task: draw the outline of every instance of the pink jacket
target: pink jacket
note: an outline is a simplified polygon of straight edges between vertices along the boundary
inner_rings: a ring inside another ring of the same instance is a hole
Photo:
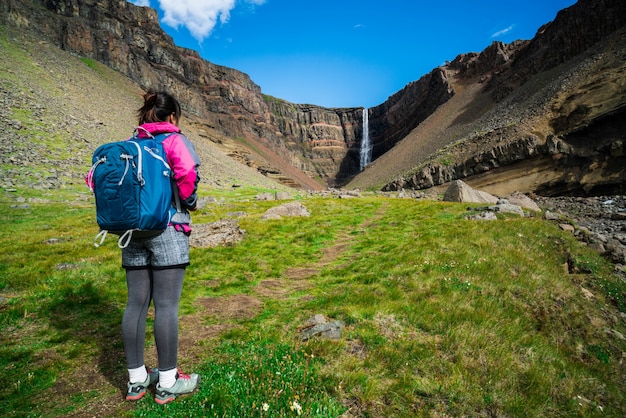
[[[197,205],[197,188],[200,178],[198,172],[200,161],[193,145],[186,136],[182,134],[179,127],[168,122],[144,123],[137,131],[138,138],[149,138],[148,132],[154,136],[163,133],[173,133],[166,138],[162,142],[168,163],[173,173],[174,178],[178,187],[181,203],[184,209],[195,210]],[[93,189],[93,184],[89,184],[89,180],[92,176],[87,175],[86,181],[88,186]]]
[[[154,136],[163,133],[173,133],[163,141],[164,150],[169,164],[173,172],[174,178],[177,184],[182,205],[187,209],[194,210],[197,204],[197,187],[200,179],[198,169],[200,165],[200,161],[193,145],[186,136],[182,134],[179,127],[167,122],[144,123],[138,131],[138,138],[147,138],[148,136],[144,129],[149,132]]]

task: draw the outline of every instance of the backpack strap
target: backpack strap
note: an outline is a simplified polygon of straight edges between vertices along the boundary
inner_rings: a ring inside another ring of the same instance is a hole
[[[174,196],[175,206],[176,204],[176,209],[178,213],[182,212],[182,207],[179,194],[177,185],[175,180],[172,175],[172,179],[171,183],[172,187],[172,192]],[[161,133],[154,136],[152,138],[157,141],[162,142],[174,133],[180,134],[176,132],[171,132],[169,133]],[[172,173],[173,175],[173,170]]]
[[[126,248],[129,244],[132,238],[133,229],[129,230],[128,230],[122,235],[121,235],[118,241],[118,247],[122,249]]]
[[[121,235],[118,241],[118,247],[122,249],[126,248],[129,244],[132,238],[133,229],[128,230]],[[94,237],[94,245],[96,248],[102,245],[107,235],[108,231],[106,230],[102,230]]]
[[[108,231],[106,230],[102,230],[95,236],[94,241],[94,245],[96,248],[102,245],[106,237]],[[98,239],[100,239],[99,243],[98,240]]]
[[[147,134],[150,139],[154,139],[155,137],[151,132],[141,126],[139,126],[135,128],[133,132],[133,136],[134,138],[138,138],[139,130],[141,130]]]
[[[180,198],[179,194],[179,190],[177,185],[175,179],[172,178],[171,185],[172,183],[172,190],[174,197],[177,212],[179,213],[182,212],[182,207]]]
[[[139,130],[141,130],[147,134],[149,138],[162,143],[168,137],[175,133],[178,134],[178,132],[167,132],[161,133],[154,135],[149,131],[141,126],[137,126],[133,132],[133,137],[138,138]],[[172,192],[174,196],[175,203],[177,212],[182,212],[182,206],[175,179],[172,178]]]

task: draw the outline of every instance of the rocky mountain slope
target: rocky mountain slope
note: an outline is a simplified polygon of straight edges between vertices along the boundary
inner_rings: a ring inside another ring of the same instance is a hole
[[[99,144],[129,137],[136,122],[135,112],[141,105],[142,88],[122,75],[93,60],[82,59],[58,48],[50,43],[29,35],[27,31],[20,31],[0,26],[0,149],[0,187],[6,191],[17,189],[23,197],[30,189],[62,200],[61,190],[84,190],[84,199],[93,199],[84,184],[84,177],[89,167],[92,153]],[[274,179],[271,173],[262,174],[255,168],[242,164],[235,154],[239,152],[229,145],[229,139],[206,127],[196,116],[185,113],[181,122],[181,128],[193,141],[202,161],[201,182],[210,187],[231,187],[235,185],[280,190],[289,190]]]
[[[547,195],[590,195],[624,193],[624,130],[626,102],[626,4],[620,1],[582,1],[559,13],[555,20],[541,28],[533,40],[505,45],[496,42],[480,54],[464,54],[439,69],[451,94],[450,98],[350,183],[352,187],[382,186],[384,190],[423,189],[461,178],[473,186],[504,196],[514,191],[531,192]]]
[[[6,26],[8,44],[20,44],[23,33],[82,58],[97,61],[127,77],[138,91],[154,88],[167,88],[181,99],[185,113],[204,145],[216,146],[235,161],[286,186],[313,190],[342,185],[349,188],[397,190],[404,188],[423,189],[459,178],[501,196],[513,190],[546,194],[621,194],[624,177],[623,126],[625,102],[626,4],[621,0],[581,0],[540,29],[533,40],[508,44],[495,43],[480,53],[467,53],[411,83],[376,108],[329,109],[307,104],[295,104],[265,95],[246,74],[210,63],[191,50],[177,47],[159,26],[156,10],[113,0],[0,0],[0,24]],[[364,130],[362,112],[368,111],[374,162],[359,174],[359,152]]]

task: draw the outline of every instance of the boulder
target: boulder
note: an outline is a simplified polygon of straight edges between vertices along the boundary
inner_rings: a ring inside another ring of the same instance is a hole
[[[310,214],[305,206],[299,202],[295,201],[293,202],[285,203],[285,204],[271,208],[266,211],[262,217],[263,220],[272,219],[279,219],[285,216],[303,216],[307,217],[311,215]]]
[[[540,212],[541,210],[537,203],[531,199],[531,198],[524,194],[519,192],[514,192],[506,198],[510,204],[518,205],[523,208],[537,212]]]
[[[546,211],[544,216],[546,220],[558,220],[562,217],[561,216],[560,214],[549,211]]]
[[[287,200],[292,199],[292,197],[290,193],[286,192],[276,192],[275,195],[276,200]]]
[[[518,205],[510,203],[507,199],[499,199],[494,210],[499,212],[506,213],[511,213],[516,214],[522,217],[525,215],[521,207]]]
[[[275,195],[271,193],[265,192],[263,193],[261,193],[256,196],[256,200],[261,201],[271,201],[275,200]]]
[[[492,203],[494,204],[498,202],[498,198],[488,193],[474,189],[461,180],[455,180],[450,184],[445,193],[443,199],[444,201],[453,202],[480,203]]]
[[[210,223],[202,224],[192,224],[193,230],[190,239],[190,246],[195,247],[208,247],[227,246],[234,245],[244,239],[245,231],[240,228],[237,219],[226,219]]]

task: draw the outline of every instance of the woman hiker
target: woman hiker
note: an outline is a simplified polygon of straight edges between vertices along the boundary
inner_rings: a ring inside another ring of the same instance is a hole
[[[139,139],[166,133],[172,133],[163,140],[163,147],[177,187],[173,191],[179,195],[179,202],[172,203],[172,221],[163,233],[147,238],[132,238],[127,247],[122,249],[122,266],[126,271],[128,298],[122,321],[122,333],[129,377],[126,400],[138,400],[145,396],[150,385],[156,383],[155,401],[161,405],[170,402],[180,395],[193,392],[201,381],[198,374],[183,374],[177,367],[178,343],[178,309],[186,267],[189,263],[189,240],[191,217],[189,212],[196,209],[197,201],[198,169],[200,162],[193,145],[182,133],[178,125],[181,115],[180,103],[166,92],[149,92],[144,95],[144,104],[138,111],[139,122],[138,135]],[[154,333],[158,359],[158,368],[148,369],[144,362],[144,348],[147,313],[151,301],[155,308]]]

